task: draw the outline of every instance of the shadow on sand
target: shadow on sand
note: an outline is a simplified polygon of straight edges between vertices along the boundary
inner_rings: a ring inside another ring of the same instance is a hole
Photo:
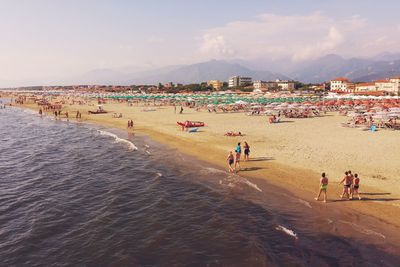
[[[360,195],[366,195],[370,196],[381,195],[389,195],[392,193],[371,193],[367,192],[365,193],[360,193]]]
[[[240,171],[254,171],[263,169],[265,168],[259,167],[247,167],[245,168],[241,168]]]
[[[249,159],[249,162],[266,161],[275,160],[273,157],[259,157],[257,158],[253,158]]]

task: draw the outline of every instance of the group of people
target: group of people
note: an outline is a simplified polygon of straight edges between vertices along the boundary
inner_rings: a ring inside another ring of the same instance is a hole
[[[351,170],[348,171],[346,171],[344,176],[340,182],[339,185],[343,184],[343,191],[339,198],[343,199],[346,198],[344,199],[350,200],[354,198],[354,196],[357,196],[360,201],[361,197],[359,193],[360,182],[360,178],[356,172],[353,176]],[[320,186],[318,194],[315,200],[319,201],[319,199],[322,193],[323,195],[323,200],[326,204],[327,200],[327,195],[328,179],[326,173],[322,173],[320,181]]]
[[[234,172],[240,171],[240,164],[242,151],[242,147],[240,142],[239,142],[234,150],[235,154],[233,154],[233,151],[230,151],[228,155],[227,160],[228,164],[229,172],[233,173]],[[247,161],[249,160],[250,147],[246,141],[245,141],[243,146],[244,154],[244,160]]]

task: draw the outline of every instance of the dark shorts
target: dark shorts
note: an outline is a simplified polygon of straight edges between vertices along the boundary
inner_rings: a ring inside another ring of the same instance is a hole
[[[359,185],[354,185],[354,189],[359,189]]]
[[[245,149],[244,152],[245,155],[249,155],[250,151],[249,149]]]
[[[232,159],[229,160],[229,165],[232,165],[234,162],[234,160]]]

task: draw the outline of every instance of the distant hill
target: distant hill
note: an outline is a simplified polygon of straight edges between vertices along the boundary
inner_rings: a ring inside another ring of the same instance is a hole
[[[303,63],[299,66],[296,66],[292,72],[286,73],[294,79],[306,82],[324,82],[336,77],[346,77],[353,81],[370,81],[384,78],[400,74],[400,60],[392,60],[398,58],[393,55],[392,58],[386,54],[379,58],[384,58],[389,60],[378,60],[375,58],[369,59],[355,58],[345,59],[337,55],[331,54],[332,55],[327,55],[318,59]]]
[[[267,71],[261,71],[253,70],[236,63],[230,63],[226,61],[218,60],[212,60],[210,61],[188,65],[183,65],[169,66],[162,68],[147,71],[130,73],[129,74],[119,71],[111,69],[100,69],[94,70],[78,77],[70,78],[71,82],[85,84],[118,84],[122,85],[133,84],[153,84],[170,82],[187,84],[203,82],[208,80],[215,79],[226,81],[232,76],[236,75],[249,76],[256,80],[257,79],[265,80],[288,79],[288,77],[284,75]]]
[[[292,79],[307,83],[316,83],[328,81],[336,77],[346,77],[353,81],[370,81],[398,75],[400,75],[400,54],[390,53],[384,53],[377,56],[369,58],[354,58],[346,59],[338,55],[330,54],[314,60],[299,62],[293,62],[289,59],[279,61],[269,62],[265,59],[261,59],[253,61],[237,60],[226,61],[222,60],[213,60],[205,62],[187,65],[174,65],[146,71],[128,73],[124,71],[112,69],[98,69],[70,79],[63,83],[70,84],[116,84],[120,85],[139,84],[153,84],[170,82],[187,84],[190,83],[198,83],[213,79],[227,81],[229,77],[234,75],[249,76],[256,80]]]

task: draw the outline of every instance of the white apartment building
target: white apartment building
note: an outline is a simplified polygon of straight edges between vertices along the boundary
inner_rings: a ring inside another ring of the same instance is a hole
[[[377,88],[374,82],[370,82],[372,83],[364,83],[356,84],[355,87],[355,91],[358,92],[366,92],[377,91]]]
[[[387,80],[379,80],[375,81],[375,84],[378,91],[381,91],[390,92],[394,91],[394,87],[393,83],[389,80],[385,79]]]
[[[295,89],[294,82],[278,80],[274,81],[267,81],[269,82],[258,80],[253,83],[254,89],[267,89],[278,88],[282,90],[290,90],[290,91]]]
[[[396,77],[390,78],[390,83],[391,81],[393,88],[392,86],[393,91],[391,93],[398,95],[400,95],[400,76]]]
[[[332,91],[336,91],[351,92],[354,87],[354,85],[346,78],[337,78],[330,81],[330,90]]]
[[[234,77],[230,77],[228,83],[228,87],[233,87],[244,86],[251,85],[252,83],[252,79],[251,77],[233,76]]]

